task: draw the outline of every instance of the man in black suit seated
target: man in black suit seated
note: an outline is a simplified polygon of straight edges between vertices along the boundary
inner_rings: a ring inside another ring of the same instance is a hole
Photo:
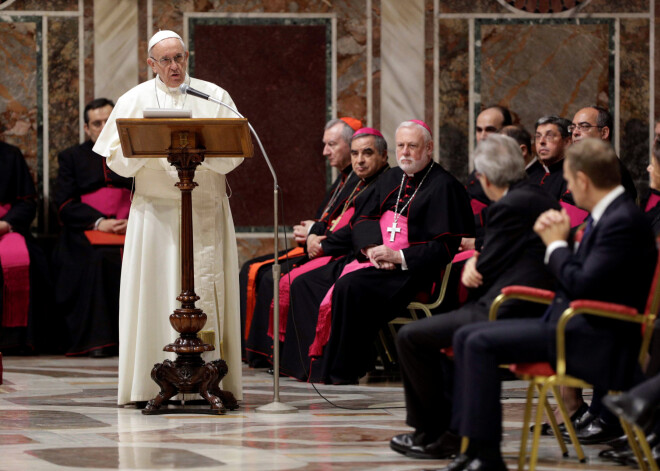
[[[419,458],[446,458],[458,452],[459,436],[448,431],[451,413],[451,395],[453,379],[453,363],[439,350],[451,346],[453,333],[462,325],[487,321],[490,304],[505,285],[518,284],[551,289],[555,281],[543,264],[544,245],[532,229],[537,217],[548,209],[560,209],[559,203],[538,186],[528,181],[520,148],[514,139],[507,136],[492,134],[478,144],[475,153],[476,174],[484,191],[493,202],[485,212],[485,235],[482,249],[467,261],[461,281],[470,289],[470,297],[467,303],[455,311],[420,320],[404,326],[397,335],[397,346],[406,398],[407,422],[416,431],[393,437],[390,443],[391,448],[410,457]],[[511,303],[501,312],[502,317],[539,316],[544,312],[528,305]]]
[[[647,296],[657,255],[652,231],[648,222],[622,188],[618,160],[611,146],[602,140],[586,139],[571,146],[564,162],[564,176],[577,204],[590,212],[582,238],[577,248],[569,246],[570,218],[565,211],[550,210],[542,214],[533,227],[546,245],[546,259],[549,269],[557,278],[559,285],[555,298],[541,319],[513,319],[469,325],[457,330],[453,340],[456,367],[452,427],[468,438],[470,443],[466,453],[458,456],[446,469],[495,470],[507,469],[499,452],[502,430],[500,395],[499,365],[522,362],[555,362],[556,325],[559,317],[573,299],[589,299],[622,304],[642,309]],[[628,389],[638,377],[637,356],[640,340],[639,325],[579,315],[568,324],[566,334],[567,373],[581,378],[600,388]]]

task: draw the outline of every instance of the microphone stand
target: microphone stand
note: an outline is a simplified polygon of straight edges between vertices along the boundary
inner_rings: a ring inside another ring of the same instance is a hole
[[[248,125],[251,132],[255,138],[269,168],[274,182],[274,188],[273,192],[274,200],[274,263],[272,268],[273,280],[273,323],[274,327],[273,350],[273,402],[254,409],[258,412],[265,413],[288,413],[297,412],[297,408],[293,406],[280,402],[279,392],[279,282],[281,271],[278,254],[279,237],[278,230],[278,182],[276,174],[264,148],[256,132],[248,120]],[[191,94],[223,106],[229,109],[241,118],[245,117],[235,109],[221,101],[183,85],[180,88],[182,92]]]

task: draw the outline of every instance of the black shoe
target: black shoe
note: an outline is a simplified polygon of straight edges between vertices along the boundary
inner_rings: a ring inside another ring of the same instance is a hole
[[[460,451],[461,437],[451,432],[447,431],[438,439],[430,443],[412,446],[405,454],[408,457],[420,459],[446,459],[456,457]]]
[[[587,413],[589,408],[587,404],[583,402],[579,407],[570,417],[571,422],[574,423],[579,419],[586,413]],[[550,424],[544,421],[541,428],[541,436],[553,436],[553,430]],[[569,436],[563,423],[559,423],[558,426],[559,432],[563,435]],[[530,432],[533,433],[534,431],[534,424],[530,428]]]
[[[645,429],[651,424],[657,405],[641,398],[635,397],[629,394],[624,394],[615,396],[609,395],[603,398],[603,404],[618,417],[621,417],[628,422],[639,426],[640,428]]]
[[[577,434],[586,429],[593,421],[597,419],[597,415],[588,410],[572,422],[573,427]],[[570,437],[566,429],[564,424],[561,425],[564,425],[562,432],[562,436],[566,442],[570,442]]]
[[[601,444],[618,437],[623,433],[621,427],[618,423],[612,424],[606,424],[601,418],[597,418],[590,423],[586,428],[583,428],[576,432],[578,440],[583,444]]]
[[[657,446],[652,447],[651,451],[652,457],[655,460],[656,464],[660,466],[660,445],[655,445]],[[635,458],[634,453],[631,453],[631,456],[627,459],[628,460],[624,463],[630,466],[639,467],[637,461],[636,456]]]
[[[465,454],[461,454],[458,456],[444,468],[441,468],[435,471],[462,471],[466,469],[469,464],[473,461],[473,458]],[[435,470],[423,470],[426,471],[433,471]]]
[[[629,444],[628,439],[626,434],[624,432],[624,434],[614,439],[604,443],[606,445],[615,450],[619,450],[628,446]],[[605,451],[609,451],[607,450],[602,450]]]
[[[420,446],[437,441],[437,435],[430,435],[427,433],[415,430],[414,432],[401,434],[394,436],[390,441],[390,448],[395,451],[404,455],[414,446]]]
[[[397,452],[405,455],[415,443],[415,435],[419,435],[417,431],[412,433],[407,433],[396,435],[390,440],[390,448]]]

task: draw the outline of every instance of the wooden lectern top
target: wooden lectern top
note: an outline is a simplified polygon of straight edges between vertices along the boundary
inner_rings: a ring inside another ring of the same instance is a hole
[[[145,119],[117,119],[117,124],[123,155],[130,158],[158,158],[167,157],[169,153],[185,151],[204,154],[207,158],[223,158],[252,157],[254,152],[246,118],[183,119],[179,118],[157,119],[147,118]]]

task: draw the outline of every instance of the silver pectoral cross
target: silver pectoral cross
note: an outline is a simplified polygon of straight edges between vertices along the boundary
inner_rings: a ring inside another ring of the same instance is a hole
[[[401,232],[401,228],[397,228],[397,221],[393,221],[391,226],[387,228],[387,232],[391,233],[390,238],[390,242],[394,242],[396,234],[397,233]]]

